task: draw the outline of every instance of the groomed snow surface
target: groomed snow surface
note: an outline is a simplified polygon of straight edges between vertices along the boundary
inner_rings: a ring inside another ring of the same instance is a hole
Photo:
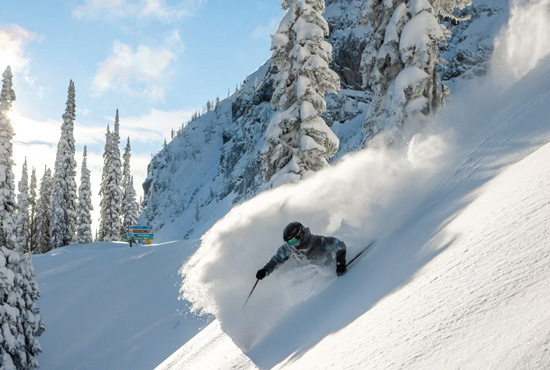
[[[550,119],[550,58],[548,50],[517,58],[513,51],[523,46],[521,14],[516,14],[516,21],[497,45],[494,71],[488,77],[460,85],[443,113],[431,127],[413,136],[406,148],[379,149],[375,147],[347,157],[334,167],[296,185],[284,186],[265,193],[235,208],[203,236],[202,240],[129,248],[124,244],[103,243],[64,248],[33,258],[42,295],[39,303],[47,331],[40,339],[44,352],[38,359],[44,369],[152,369],[166,370],[253,369],[550,369]],[[342,278],[336,278],[333,270],[303,266],[291,261],[260,282],[244,310],[242,306],[255,281],[255,274],[278,248],[285,223],[299,219],[315,233],[337,236],[346,242],[350,258],[373,238],[377,243]],[[177,300],[182,262],[182,295],[196,308],[217,318],[199,332],[212,318],[189,315],[189,302]],[[531,22],[547,22],[548,0],[543,8],[532,7]],[[538,33],[541,42],[548,44],[548,33]]]
[[[195,251],[197,242],[181,241],[152,246],[134,245],[131,249],[127,243],[95,243],[59,248],[47,254],[34,256],[33,261],[41,294],[38,304],[47,329],[45,333],[39,338],[43,352],[38,358],[41,369],[61,370],[78,369],[101,370],[112,369],[152,369],[209,323],[209,318],[197,318],[187,312],[187,303],[177,299],[181,279],[177,273],[182,261]]]

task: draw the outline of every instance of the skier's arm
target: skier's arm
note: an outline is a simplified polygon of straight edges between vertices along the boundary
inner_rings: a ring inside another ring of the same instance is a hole
[[[264,277],[269,275],[287,260],[289,259],[291,251],[286,243],[278,249],[276,253],[264,267],[260,271],[264,270],[265,272]]]
[[[325,247],[328,252],[332,252],[334,257],[336,261],[336,271],[338,276],[343,275],[346,271],[346,246],[344,242],[332,237],[328,237],[323,240]]]
[[[337,264],[346,264],[346,246],[344,242],[336,238],[332,237],[325,237],[322,242],[324,248],[327,253],[331,253],[335,259]]]

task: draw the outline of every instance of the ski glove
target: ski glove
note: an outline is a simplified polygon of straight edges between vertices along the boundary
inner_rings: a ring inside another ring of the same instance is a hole
[[[340,276],[344,275],[347,271],[346,265],[344,264],[338,264],[336,267],[336,272],[337,276]]]
[[[260,269],[256,274],[256,278],[259,280],[261,280],[266,277],[267,273],[267,270],[265,269]]]

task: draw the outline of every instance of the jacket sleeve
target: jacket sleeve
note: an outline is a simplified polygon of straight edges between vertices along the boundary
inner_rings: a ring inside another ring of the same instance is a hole
[[[346,265],[346,246],[344,242],[336,238],[332,237],[325,237],[323,241],[324,246],[326,251],[333,254],[337,265]]]
[[[288,260],[291,254],[290,248],[286,243],[280,247],[279,248],[275,254],[270,260],[263,268],[267,271],[267,275],[269,275],[287,260]]]

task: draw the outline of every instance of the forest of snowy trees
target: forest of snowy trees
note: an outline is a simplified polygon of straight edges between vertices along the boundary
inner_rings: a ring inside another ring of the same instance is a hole
[[[91,212],[93,208],[92,203],[91,173],[87,164],[87,149],[84,147],[80,184],[77,190],[74,129],[75,111],[75,83],[70,80],[65,111],[62,116],[61,134],[57,147],[56,161],[52,170],[46,166],[39,185],[34,167],[30,179],[26,159],[23,164],[21,177],[17,188],[18,192],[16,197],[13,182],[14,177],[10,170],[6,170],[5,188],[3,213],[12,217],[3,217],[2,237],[3,245],[20,253],[44,253],[56,248],[75,243],[84,244],[94,241]],[[120,155],[119,117],[117,109],[113,132],[107,127],[104,161],[104,171],[101,184],[98,194],[101,198],[101,217],[95,241],[123,241],[129,225],[136,225],[139,209],[130,169],[131,151],[130,138],[127,139],[124,155]],[[14,165],[11,159],[11,139],[14,134],[8,119],[5,115],[3,134],[5,138],[5,169]],[[15,92],[6,90],[6,108],[9,104],[9,95],[15,97]]]
[[[36,357],[41,350],[37,339],[45,329],[36,302],[40,294],[34,276],[31,254],[45,253],[53,249],[75,243],[82,244],[93,242],[92,223],[92,203],[91,174],[87,166],[87,150],[84,146],[80,185],[77,190],[74,129],[76,103],[74,82],[70,81],[65,112],[62,116],[61,135],[57,148],[57,154],[53,172],[46,166],[39,185],[36,176],[36,169],[32,169],[30,179],[27,159],[23,162],[21,177],[18,183],[16,196],[13,168],[13,128],[9,114],[16,97],[12,82],[13,77],[9,65],[3,74],[2,90],[0,98],[0,368],[8,370],[15,369],[33,369],[38,367]],[[130,169],[131,149],[129,137],[125,148],[123,168],[119,147],[119,118],[117,110],[114,133],[107,132],[104,160],[104,173],[100,191],[102,211],[97,240],[103,241],[124,240],[128,226],[137,224],[138,208],[133,180]]]

